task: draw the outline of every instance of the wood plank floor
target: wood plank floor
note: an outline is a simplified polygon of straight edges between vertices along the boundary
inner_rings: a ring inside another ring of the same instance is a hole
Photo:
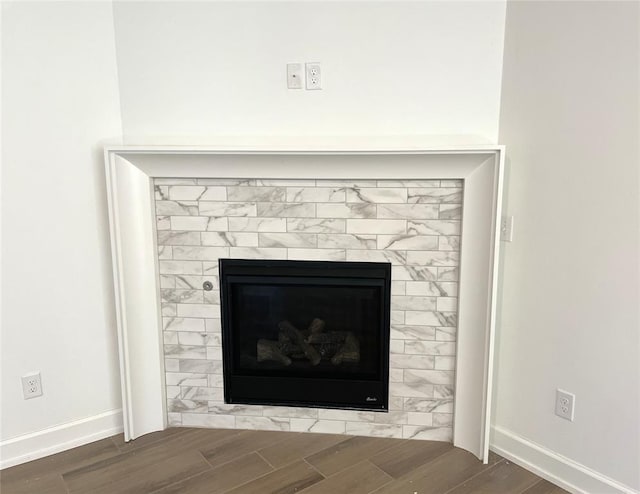
[[[454,494],[480,493],[503,494],[558,494],[566,492],[520,467],[493,454],[488,465],[483,465],[472,455],[447,443],[321,434],[178,428],[147,435],[126,444],[120,435],[0,471],[0,493],[5,494],[73,494],[77,493],[134,494],[213,494],[217,493],[252,494],[286,494],[293,493],[316,494]]]

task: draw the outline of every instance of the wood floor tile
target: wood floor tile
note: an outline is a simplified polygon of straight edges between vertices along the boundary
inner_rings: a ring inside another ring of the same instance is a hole
[[[519,494],[536,483],[539,479],[536,475],[512,463],[506,461],[502,461],[491,468],[486,470],[455,488],[451,490],[448,494]]]
[[[0,474],[0,493],[5,494],[68,494],[66,486],[60,474],[51,474],[38,476],[5,478],[3,470]]]
[[[202,454],[211,465],[215,467],[251,452],[280,443],[289,437],[293,433],[273,431],[243,431],[242,433],[222,443],[215,444],[210,447],[201,449]]]
[[[103,462],[98,466],[83,469],[65,474],[63,478],[67,485],[70,493],[114,494],[143,494],[150,493],[189,477],[210,469],[210,466],[198,451],[190,450],[171,456],[160,457],[151,462],[145,455],[140,455],[135,451],[117,457],[117,461]]]
[[[524,492],[523,494],[568,494],[567,491],[551,483],[546,480],[541,480],[535,484]]]
[[[273,468],[261,457],[256,453],[249,453],[249,454],[236,459],[211,470],[202,473],[157,491],[153,494],[179,494],[183,493],[194,494],[216,494],[221,493],[255,479],[273,471]]]
[[[356,436],[307,457],[306,460],[325,476],[329,476],[338,472],[391,447],[402,440],[384,438],[362,437]]]
[[[128,442],[124,442],[124,434],[119,434],[110,438],[120,451],[125,452],[162,441],[175,434],[183,434],[193,430],[188,428],[170,428],[163,431],[160,431],[147,434]]]
[[[368,460],[365,460],[317,483],[303,491],[303,494],[367,494],[379,486],[384,485],[393,480],[391,476],[382,471]]]
[[[485,465],[472,454],[459,448],[453,448],[418,467],[403,476],[401,480],[396,480],[374,493],[379,494],[402,494],[418,492],[422,494],[442,494],[450,490],[476,475],[489,468],[494,464],[502,459],[494,454],[490,456],[490,464]]]
[[[300,433],[294,433],[282,441],[259,450],[260,455],[264,457],[270,464],[277,468],[292,462],[311,455],[332,446],[349,439],[350,436],[326,434]]]
[[[403,442],[384,451],[370,458],[371,462],[385,472],[394,478],[398,479],[453,448],[450,443],[431,441],[412,440]]]
[[[242,485],[228,492],[230,494],[291,494],[296,493],[324,479],[325,478],[306,462],[301,460],[283,467],[248,483]]]

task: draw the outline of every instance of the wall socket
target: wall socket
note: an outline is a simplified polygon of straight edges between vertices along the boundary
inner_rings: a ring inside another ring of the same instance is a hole
[[[318,90],[322,89],[321,68],[320,63],[305,63],[306,79],[306,90]]]
[[[574,419],[575,395],[566,391],[557,388],[556,393],[556,397],[555,414],[560,417],[568,420],[573,421]]]
[[[23,393],[24,399],[28,399],[37,397],[43,395],[41,381],[41,376],[39,372],[37,373],[33,373],[22,376],[21,381],[22,379]]]

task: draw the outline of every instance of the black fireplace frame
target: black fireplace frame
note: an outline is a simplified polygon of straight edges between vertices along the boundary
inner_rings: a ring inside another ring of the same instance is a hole
[[[391,263],[357,262],[219,259],[219,275],[221,308],[224,397],[225,403],[348,409],[375,411],[388,411],[391,269]],[[292,280],[323,279],[330,283],[333,278],[338,285],[341,279],[350,279],[356,284],[381,287],[381,309],[379,330],[379,369],[378,378],[364,380],[305,377],[250,375],[239,375],[234,372],[233,337],[231,314],[231,285],[244,278],[248,280],[259,276]],[[265,389],[269,389],[267,398],[263,394]]]

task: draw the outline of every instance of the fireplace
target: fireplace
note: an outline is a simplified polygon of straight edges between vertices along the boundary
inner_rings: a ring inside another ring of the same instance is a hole
[[[233,404],[284,405],[386,411],[388,406],[390,291],[391,263],[219,259],[225,403]]]

